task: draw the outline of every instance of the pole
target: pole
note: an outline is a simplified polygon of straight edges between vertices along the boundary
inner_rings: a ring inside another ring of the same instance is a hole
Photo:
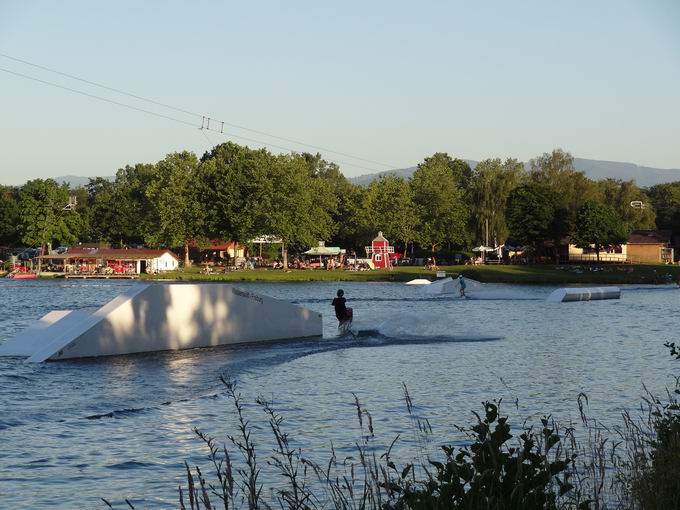
[[[485,244],[484,248],[488,247],[488,218],[486,218],[485,221]],[[485,263],[486,255],[486,251],[485,248],[482,252],[482,257],[483,263]]]

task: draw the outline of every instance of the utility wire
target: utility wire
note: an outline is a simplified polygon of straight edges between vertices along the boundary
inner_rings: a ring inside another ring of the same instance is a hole
[[[253,133],[287,142],[346,157],[385,167],[391,169],[397,168],[397,166],[377,161],[356,156],[346,153],[307,143],[297,140],[276,135],[244,126],[220,120],[204,115],[131,93],[112,87],[95,82],[70,74],[6,54],[0,52],[0,57],[8,59],[43,70],[50,72],[94,86],[98,87],[159,106],[189,115],[209,119],[221,124]]]
[[[3,72],[64,90],[98,100],[102,101],[136,111],[144,113],[203,130],[210,131],[221,134],[229,138],[235,138],[255,143],[267,147],[271,147],[290,152],[298,152],[294,149],[244,136],[226,132],[221,129],[206,126],[203,124],[199,127],[195,123],[174,117],[138,107],[75,89],[20,73],[0,67],[0,72]],[[375,169],[354,163],[338,160],[336,158],[335,162],[345,165],[363,169],[375,173]]]
[[[130,105],[106,98],[54,83],[0,67],[0,71],[44,84],[52,86],[78,94],[113,104],[130,109],[159,117],[179,123],[191,126],[195,126],[195,124],[187,121],[141,108]]]
[[[2,57],[53,73],[72,79],[124,95],[160,106],[190,115],[201,117],[202,115],[150,99],[140,96],[115,88],[111,87],[95,82],[73,75],[56,70],[51,68],[14,57],[0,52],[0,57]]]

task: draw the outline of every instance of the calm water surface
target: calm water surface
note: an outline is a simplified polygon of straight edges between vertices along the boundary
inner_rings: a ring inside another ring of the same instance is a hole
[[[626,287],[620,300],[550,305],[543,301],[551,289],[503,285],[471,286],[469,300],[425,296],[422,289],[398,284],[342,284],[355,315],[355,328],[363,332],[355,339],[338,339],[331,301],[338,284],[244,284],[240,286],[324,312],[324,339],[258,347],[210,349],[30,365],[17,358],[0,358],[0,508],[106,508],[99,497],[120,503],[125,496],[140,508],[177,508],[177,486],[183,482],[183,461],[207,466],[204,449],[191,430],[196,426],[220,438],[235,432],[233,411],[217,378],[224,373],[238,380],[263,463],[272,443],[262,410],[253,402],[258,395],[272,399],[295,443],[320,462],[328,459],[331,441],[340,456],[352,454],[352,445],[360,436],[352,392],[373,415],[377,447],[387,444],[400,432],[403,437],[394,448],[404,461],[424,451],[412,437],[413,424],[404,406],[402,383],[407,384],[418,414],[429,419],[434,431],[428,450],[435,451],[437,444],[460,441],[452,426],[468,424],[483,400],[504,397],[509,415],[535,418],[549,413],[563,422],[578,421],[576,396],[584,391],[589,397],[591,415],[608,424],[618,423],[622,409],[635,407],[644,382],[650,390],[661,394],[675,369],[662,345],[665,340],[678,340],[680,292],[669,287]],[[133,284],[125,282],[15,282],[0,279],[0,342],[52,309],[72,309],[103,304]],[[263,481],[272,476],[264,464]]]

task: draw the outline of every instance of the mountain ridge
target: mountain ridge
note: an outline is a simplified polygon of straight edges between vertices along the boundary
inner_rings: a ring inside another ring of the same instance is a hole
[[[635,180],[636,184],[642,187],[646,187],[669,182],[680,181],[680,169],[664,169],[642,166],[632,163],[601,160],[596,160],[574,157],[574,169],[584,172],[590,179],[597,180],[609,178],[618,179],[625,181]],[[413,166],[405,168],[365,174],[349,178],[352,183],[364,186],[383,175],[393,174],[405,178],[410,178],[417,167]],[[479,161],[465,160],[474,170]],[[524,162],[524,166],[528,167],[528,163]]]
[[[574,157],[574,167],[579,171],[583,171],[590,179],[597,180],[609,178],[620,179],[624,181],[635,180],[636,184],[642,187],[649,187],[657,184],[680,181],[680,169],[665,169],[643,166],[632,163],[580,158]],[[383,175],[391,174],[406,178],[411,177],[417,166],[364,174],[348,178],[352,183],[364,186]],[[53,177],[59,183],[69,183],[71,187],[84,186],[88,184],[90,177],[70,175]],[[474,169],[479,161],[465,159],[465,161]],[[107,176],[103,178],[113,181],[115,176]],[[524,166],[529,166],[526,161]]]

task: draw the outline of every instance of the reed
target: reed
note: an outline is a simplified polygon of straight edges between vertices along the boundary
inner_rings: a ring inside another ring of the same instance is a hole
[[[453,509],[478,510],[647,509],[656,510],[680,508],[680,376],[662,400],[646,391],[637,413],[624,412],[620,426],[609,429],[588,414],[588,396],[582,393],[576,399],[581,423],[562,426],[549,415],[533,425],[525,421],[513,428],[503,411],[502,401],[486,401],[471,426],[455,428],[467,439],[464,447],[442,446],[433,450],[430,439],[432,428],[428,420],[418,415],[407,387],[403,386],[404,402],[417,452],[413,461],[397,466],[391,452],[402,436],[398,436],[379,454],[372,415],[357,396],[353,395],[359,434],[354,446],[355,455],[340,460],[331,443],[328,460],[321,464],[309,458],[301,448],[296,448],[282,416],[272,402],[261,397],[256,399],[273,437],[275,446],[265,463],[277,473],[281,483],[269,482],[263,498],[264,485],[259,478],[261,468],[251,422],[246,415],[244,400],[233,379],[222,377],[221,381],[238,419],[235,435],[227,435],[224,444],[199,429],[193,430],[208,451],[209,476],[198,466],[185,465],[187,485],[179,487],[179,509],[196,510],[276,508],[298,510],[362,510]],[[675,358],[680,358],[675,344],[666,344]],[[114,508],[108,500],[102,499],[109,508]]]

